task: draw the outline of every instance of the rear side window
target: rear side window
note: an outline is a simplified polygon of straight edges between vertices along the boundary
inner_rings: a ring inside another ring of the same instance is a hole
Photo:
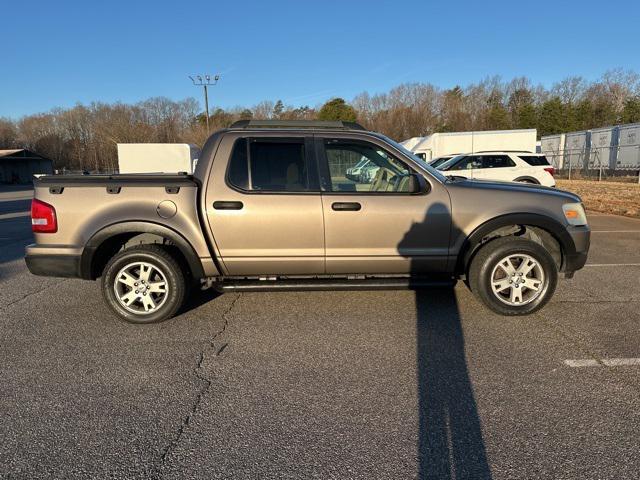
[[[550,165],[547,159],[544,155],[522,155],[518,157],[528,164],[532,166],[548,166]]]
[[[248,139],[244,138],[236,141],[230,160],[227,177],[230,184],[244,190],[282,192],[300,192],[309,190],[308,169],[304,139]]]
[[[516,165],[508,156],[504,155],[483,155],[481,162],[481,168],[499,168],[512,167]]]

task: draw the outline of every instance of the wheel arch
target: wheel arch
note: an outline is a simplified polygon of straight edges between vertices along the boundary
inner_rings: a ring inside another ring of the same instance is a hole
[[[524,176],[519,176],[512,181],[517,182],[530,182],[534,184],[539,185],[541,184],[539,180],[534,177],[526,175]]]
[[[492,219],[478,226],[464,241],[456,264],[455,273],[459,275],[465,274],[474,256],[481,247],[493,239],[511,235],[528,238],[541,244],[549,250],[557,264],[559,271],[563,271],[565,264],[566,255],[574,254],[576,250],[575,245],[565,226],[553,218],[543,215],[531,213],[514,213],[500,216]]]
[[[86,244],[81,255],[80,266],[81,278],[94,280],[100,276],[105,265],[112,256],[133,239],[140,237],[140,243],[159,243],[153,239],[161,240],[161,244],[173,249],[178,261],[182,262],[194,279],[204,277],[203,266],[193,246],[178,232],[164,225],[143,221],[128,221],[114,224],[105,227],[93,234]]]

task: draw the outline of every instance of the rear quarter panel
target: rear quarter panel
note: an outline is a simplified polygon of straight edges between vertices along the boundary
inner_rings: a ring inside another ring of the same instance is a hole
[[[124,222],[139,221],[163,225],[181,234],[191,245],[202,262],[206,273],[215,271],[209,250],[200,227],[197,206],[198,189],[196,185],[181,186],[179,192],[174,194],[167,193],[164,185],[123,185],[119,193],[110,195],[104,185],[80,185],[65,186],[61,194],[50,193],[49,186],[36,186],[34,197],[52,205],[56,211],[58,229],[57,233],[36,233],[35,238],[38,248],[45,248],[48,254],[80,255],[89,239],[99,231],[108,226]],[[162,218],[157,211],[161,202],[170,202],[175,205],[176,214],[170,218]]]

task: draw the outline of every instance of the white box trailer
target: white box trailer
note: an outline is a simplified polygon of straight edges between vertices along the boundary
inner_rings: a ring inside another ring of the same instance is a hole
[[[622,169],[625,168],[633,169],[640,168],[640,124],[630,124],[626,125],[618,126],[618,151],[615,166]]]
[[[519,151],[536,152],[536,139],[537,133],[536,129],[520,129],[515,130],[478,131],[464,132],[435,133],[416,142],[412,138],[402,143],[410,150],[417,155],[428,161],[441,156],[488,151]]]
[[[590,139],[589,168],[597,169],[602,168],[606,169],[615,167],[616,159],[616,149],[618,137],[618,127],[604,127],[591,130]]]
[[[188,144],[179,144],[135,143],[117,144],[119,173],[171,173],[186,172],[192,175],[201,150],[196,145]]]
[[[588,162],[590,143],[590,132],[588,131],[565,133],[564,160],[564,167],[575,169],[583,168]]]
[[[400,142],[402,146],[411,151],[414,146],[424,140],[427,137],[413,137],[408,139],[401,142]]]
[[[546,156],[548,161],[557,169],[561,169],[563,165],[563,160],[565,141],[565,134],[558,134],[554,135],[549,135],[541,138],[541,152]]]

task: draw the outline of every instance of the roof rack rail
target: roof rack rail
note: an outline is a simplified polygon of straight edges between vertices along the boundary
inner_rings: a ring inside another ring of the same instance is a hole
[[[229,128],[304,128],[335,129],[358,130],[367,130],[362,126],[356,122],[336,121],[299,120],[240,120],[233,123]]]
[[[506,153],[536,153],[529,150],[483,150],[485,151],[481,151],[473,152],[473,154],[486,153],[497,153],[501,152]]]

